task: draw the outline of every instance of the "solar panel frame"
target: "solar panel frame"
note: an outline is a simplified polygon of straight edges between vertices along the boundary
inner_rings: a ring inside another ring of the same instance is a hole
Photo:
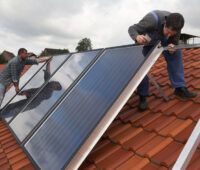
[[[83,161],[87,154],[93,147],[97,141],[99,139],[105,130],[108,125],[107,126],[105,125],[100,136],[100,133],[97,137],[94,133],[90,134],[90,136],[96,136],[96,140],[95,141],[93,140],[92,142],[87,140],[87,142],[85,142],[84,147],[88,148],[87,149],[87,153],[81,156],[82,157],[78,156],[78,157],[76,156],[72,159],[68,166],[66,165],[62,168],[78,168],[78,167],[82,161]],[[123,105],[125,104],[126,100],[128,100],[128,99],[139,83],[143,78],[143,77],[136,76],[138,77],[136,78],[140,80],[139,81],[138,80],[136,84],[134,79],[134,86],[132,88],[131,93],[130,91],[128,96],[126,93],[125,97],[126,99],[122,102],[118,100],[122,100],[123,99],[118,99],[114,102],[116,103],[117,101],[117,104],[115,105],[119,105],[116,110],[116,108],[115,107],[114,112],[113,109],[109,109],[110,110],[115,113],[115,116],[111,118],[114,119],[114,118],[118,113]],[[149,63],[144,66],[148,65],[147,69],[145,67],[145,70],[146,70],[150,69],[150,68],[159,56],[161,52],[162,52],[162,48],[160,48],[159,51],[159,55],[157,53],[156,57],[152,57],[152,55],[155,55],[154,51],[149,57],[148,56],[144,63],[148,62]],[[27,151],[25,147],[25,145],[23,145],[24,149],[28,154],[34,162],[34,164],[36,164],[34,160],[32,158]],[[79,154],[77,152],[76,155],[80,155],[80,151],[83,150],[82,147],[78,150]],[[147,71],[142,71],[143,72],[139,74],[142,74],[144,76],[146,75]],[[125,94],[121,95],[120,94],[120,98],[124,98],[124,95]],[[142,68],[144,69],[144,68],[143,64],[139,70]],[[108,123],[108,124],[112,122],[112,120],[111,119]],[[125,90],[128,88],[126,87],[124,90]],[[100,122],[98,126],[102,123]],[[129,81],[132,82],[133,80]],[[112,108],[114,106],[110,107]],[[47,116],[46,120],[48,118]],[[157,45],[156,48],[157,50]],[[148,61],[151,60],[153,61]],[[78,163],[77,161],[78,158]],[[117,46],[116,48],[118,48]],[[150,57],[151,55],[151,59]],[[122,95],[123,97],[121,97]],[[96,127],[95,129],[97,129]]]

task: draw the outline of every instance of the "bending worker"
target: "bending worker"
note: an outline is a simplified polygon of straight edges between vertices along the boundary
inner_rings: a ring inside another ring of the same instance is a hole
[[[17,56],[10,60],[3,70],[0,73],[0,107],[1,105],[6,92],[7,87],[13,82],[13,85],[14,83],[16,93],[20,92],[19,91],[19,83],[20,75],[23,70],[25,65],[31,65],[36,64],[47,61],[51,59],[51,57],[44,59],[28,59],[27,56],[28,56],[27,51],[25,48],[20,48],[18,51],[18,56]]]
[[[150,12],[139,21],[139,23],[130,26],[128,31],[131,38],[138,43],[145,45],[149,43],[151,44],[160,40],[162,45],[163,46],[167,46],[174,47],[174,45],[178,45],[180,36],[180,32],[184,25],[184,19],[182,15],[178,13],[172,13],[165,11],[157,10]],[[173,88],[175,87],[174,94],[183,98],[193,98],[197,96],[197,93],[188,90],[185,85],[184,71],[182,57],[182,50],[170,50],[162,52],[164,57],[167,63],[167,68],[169,77]],[[140,97],[139,102],[139,109],[144,110],[147,108],[146,96],[150,95],[149,94],[149,80],[147,76],[145,77],[138,87],[138,91],[137,92]]]

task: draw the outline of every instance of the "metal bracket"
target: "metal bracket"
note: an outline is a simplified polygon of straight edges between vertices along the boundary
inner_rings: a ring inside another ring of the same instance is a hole
[[[162,95],[165,100],[165,101],[169,101],[169,99],[166,95],[165,93],[160,86],[156,81],[151,75],[149,72],[147,75],[151,81],[152,83]]]

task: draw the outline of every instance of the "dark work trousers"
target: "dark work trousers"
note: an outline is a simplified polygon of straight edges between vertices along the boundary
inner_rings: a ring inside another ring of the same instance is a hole
[[[1,105],[5,95],[6,91],[6,87],[2,84],[0,82],[0,107],[1,109]]]
[[[181,87],[185,87],[184,69],[183,67],[182,54],[182,50],[177,50],[172,54],[171,54],[167,51],[165,51],[162,53],[167,63],[167,67],[168,73],[171,83],[172,87],[175,88]],[[138,88],[138,92],[137,90],[138,95],[147,96],[149,95],[149,80],[147,74],[145,77],[139,85]],[[158,35],[157,31],[152,33],[148,33],[148,34],[151,38],[151,42],[149,43],[153,43],[159,40],[161,41],[162,46],[167,46],[167,38],[163,37],[165,36]],[[143,48],[144,55],[150,50],[148,47],[148,46]]]

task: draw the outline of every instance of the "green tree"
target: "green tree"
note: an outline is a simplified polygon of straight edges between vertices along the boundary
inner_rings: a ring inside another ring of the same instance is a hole
[[[7,62],[1,54],[0,56],[0,64],[2,64],[7,63]]]
[[[89,38],[85,38],[81,40],[78,42],[77,48],[76,46],[76,51],[81,52],[81,51],[85,51],[92,50],[92,46],[91,41]]]

